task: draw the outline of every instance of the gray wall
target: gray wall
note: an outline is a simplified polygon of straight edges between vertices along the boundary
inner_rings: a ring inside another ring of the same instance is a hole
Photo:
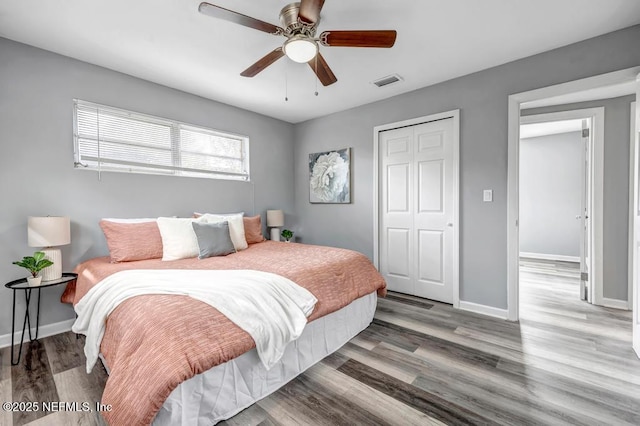
[[[604,181],[603,270],[604,277],[603,294],[605,298],[628,300],[628,250],[629,178],[630,132],[630,103],[635,100],[635,95],[611,99],[524,110],[521,115],[531,115],[562,111],[599,107],[605,107],[604,150]]]
[[[509,95],[555,84],[640,65],[640,25],[629,28],[408,93],[388,99],[302,123],[295,126],[295,200],[298,225],[297,235],[304,242],[334,245],[359,250],[372,258],[373,250],[373,130],[375,126],[455,109],[461,109],[461,143],[460,264],[461,300],[501,308],[507,308],[507,101]],[[313,205],[308,202],[307,158],[309,153],[352,146],[352,205]],[[494,189],[494,203],[482,203],[482,189]]]
[[[293,211],[293,125],[284,122],[208,100],[55,54],[0,38],[0,201],[0,284],[26,275],[26,271],[10,264],[35,250],[26,245],[26,222],[29,215],[69,215],[72,222],[71,245],[62,247],[64,271],[69,271],[80,261],[107,254],[106,243],[97,223],[101,217],[154,217],[164,215],[188,216],[194,211],[240,211],[262,213],[269,208],[282,208],[289,216]],[[104,173],[100,182],[97,173],[73,169],[72,101],[75,97],[86,100],[250,136],[252,183],[148,175]],[[41,325],[73,318],[73,308],[59,303],[62,286],[42,291]],[[9,333],[11,325],[11,291],[0,286],[0,336]]]
[[[580,221],[575,218],[581,212],[582,174],[581,162],[582,142],[581,131],[521,139],[520,144],[520,211],[519,224],[520,252],[580,257]]]
[[[459,108],[461,112],[461,254],[460,259],[461,299],[499,308],[507,307],[506,263],[507,95],[625,68],[640,65],[640,25],[381,101],[293,126],[289,124],[0,38],[0,243],[0,281],[5,282],[26,275],[11,263],[34,250],[26,246],[26,218],[30,215],[69,215],[72,219],[72,244],[63,248],[64,270],[69,270],[80,261],[108,252],[97,223],[101,217],[130,217],[170,215],[187,216],[194,210],[263,212],[268,208],[283,208],[287,214],[287,223],[300,241],[351,248],[373,257],[373,128],[378,125]],[[188,178],[104,173],[100,182],[95,173],[72,169],[72,98],[78,98],[250,136],[252,183],[230,182]],[[311,205],[308,201],[308,153],[352,146],[352,205]],[[605,280],[626,281],[626,247],[622,247],[627,220],[605,222],[605,234],[616,235],[615,242],[605,240],[605,257],[613,253],[605,265]],[[628,192],[616,186],[628,173],[628,164],[617,167],[608,153],[605,159],[605,217],[615,204],[625,205]],[[72,309],[57,302],[63,288],[53,288],[43,292],[42,324],[53,323],[74,317]],[[0,336],[11,331],[11,291],[0,288],[4,295],[0,300]],[[482,189],[494,189],[494,203],[482,203]],[[605,287],[605,297],[625,299],[624,295]]]

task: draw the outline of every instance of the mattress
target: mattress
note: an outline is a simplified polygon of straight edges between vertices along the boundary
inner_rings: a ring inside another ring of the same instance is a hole
[[[265,369],[258,357],[255,348],[234,359],[195,376],[180,384],[169,396],[154,419],[153,425],[158,426],[193,425],[211,425],[231,417],[261,399],[274,392],[323,358],[337,350],[363,330],[371,323],[376,307],[377,297],[375,292],[358,299],[341,309],[308,324],[301,337],[289,345],[280,361],[269,370]]]

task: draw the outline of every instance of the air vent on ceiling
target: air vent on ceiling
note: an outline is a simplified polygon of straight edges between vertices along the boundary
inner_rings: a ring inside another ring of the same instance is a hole
[[[384,77],[372,82],[375,85],[379,87],[387,86],[398,82],[403,81],[402,77],[397,74],[394,74]]]

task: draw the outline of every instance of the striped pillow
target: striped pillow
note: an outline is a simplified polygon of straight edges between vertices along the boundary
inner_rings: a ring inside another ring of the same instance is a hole
[[[100,225],[106,238],[112,263],[132,261],[149,259],[162,258],[163,254],[163,248],[162,241],[158,226],[156,221],[133,223],[116,222],[108,220],[101,220]]]

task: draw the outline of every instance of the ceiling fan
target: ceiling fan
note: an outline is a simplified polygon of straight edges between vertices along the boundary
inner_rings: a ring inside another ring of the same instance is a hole
[[[389,48],[394,45],[397,32],[393,30],[324,31],[316,39],[315,35],[320,19],[320,13],[325,0],[303,0],[299,2],[288,4],[280,12],[281,27],[208,3],[204,2],[199,5],[199,11],[204,14],[271,34],[286,37],[284,44],[266,55],[241,73],[245,77],[253,77],[270,65],[285,55],[295,62],[308,63],[324,87],[335,83],[337,79],[319,51],[319,44],[329,47],[366,47]]]

